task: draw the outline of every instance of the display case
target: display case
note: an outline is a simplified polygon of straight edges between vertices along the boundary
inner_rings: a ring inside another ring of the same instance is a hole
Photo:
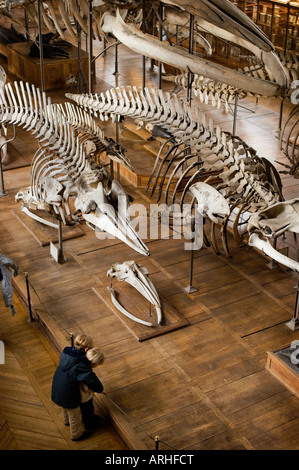
[[[274,45],[278,49],[285,51],[292,50],[299,54],[299,2],[294,2],[287,0],[238,0],[237,2],[233,2],[249,16],[260,28],[264,32]]]

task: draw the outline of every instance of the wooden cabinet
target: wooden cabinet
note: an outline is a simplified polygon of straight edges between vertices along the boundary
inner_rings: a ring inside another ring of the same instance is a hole
[[[8,71],[16,76],[20,79],[26,82],[33,83],[36,87],[41,87],[41,82],[40,59],[28,56],[32,42],[23,42],[8,45],[7,49]],[[71,56],[68,58],[56,59],[44,58],[44,68],[45,90],[49,90],[66,87],[65,80],[70,74],[77,75],[79,71],[78,49],[73,46],[67,50]],[[88,69],[89,65],[88,60],[88,55],[85,51],[81,51],[82,57],[82,70],[85,76],[88,77]],[[95,70],[93,62],[93,73]]]
[[[264,32],[274,45],[278,49],[286,51],[291,50],[299,53],[299,2],[292,2],[288,0],[278,0],[274,1],[270,0],[238,0],[235,4],[247,14],[260,28]]]

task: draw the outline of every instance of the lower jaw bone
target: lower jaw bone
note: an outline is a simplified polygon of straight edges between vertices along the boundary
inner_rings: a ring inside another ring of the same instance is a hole
[[[181,48],[173,47],[149,35],[143,34],[142,32],[131,26],[126,25],[118,12],[116,17],[107,12],[103,17],[103,31],[112,33],[118,40],[131,49],[138,53],[167,64],[181,69],[186,71],[191,70],[194,74],[203,75],[218,81],[220,76],[223,83],[226,83],[237,88],[241,88],[247,91],[265,96],[275,96],[281,94],[281,88],[279,84],[272,82],[265,81],[251,77],[247,77],[242,73],[208,61],[188,53],[185,49]],[[275,60],[275,56],[270,52],[263,55],[267,54]]]
[[[265,254],[278,263],[294,271],[299,273],[299,263],[284,255],[279,252],[272,247],[269,241],[262,240],[256,232],[250,235],[248,244],[251,246],[256,248]]]

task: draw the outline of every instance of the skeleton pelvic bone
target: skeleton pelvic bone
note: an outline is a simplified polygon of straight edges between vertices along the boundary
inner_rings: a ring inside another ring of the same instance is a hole
[[[149,278],[147,269],[133,261],[126,261],[122,263],[114,263],[106,274],[112,278],[116,278],[120,281],[126,281],[135,288],[150,302],[155,306],[157,314],[157,320],[160,325],[162,321],[162,312],[160,299],[155,287]],[[127,316],[133,320],[148,326],[153,326],[153,324],[149,322],[145,322],[126,311],[116,300],[115,294],[113,289],[110,289],[113,303]]]
[[[217,224],[218,222],[216,215],[229,215],[230,211],[228,202],[225,199],[216,189],[211,186],[207,184],[202,182],[194,183],[190,188],[191,193],[196,197],[197,203],[197,210],[205,217],[209,217],[213,222]]]

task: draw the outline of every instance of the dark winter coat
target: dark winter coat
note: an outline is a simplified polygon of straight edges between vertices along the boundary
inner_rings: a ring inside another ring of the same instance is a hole
[[[103,386],[101,382],[93,371],[84,351],[70,347],[66,347],[61,354],[59,364],[54,374],[52,385],[52,389],[51,398],[54,403],[64,408],[75,408],[79,406],[80,402],[80,396],[79,383],[82,382],[95,392],[100,393],[103,391]]]

